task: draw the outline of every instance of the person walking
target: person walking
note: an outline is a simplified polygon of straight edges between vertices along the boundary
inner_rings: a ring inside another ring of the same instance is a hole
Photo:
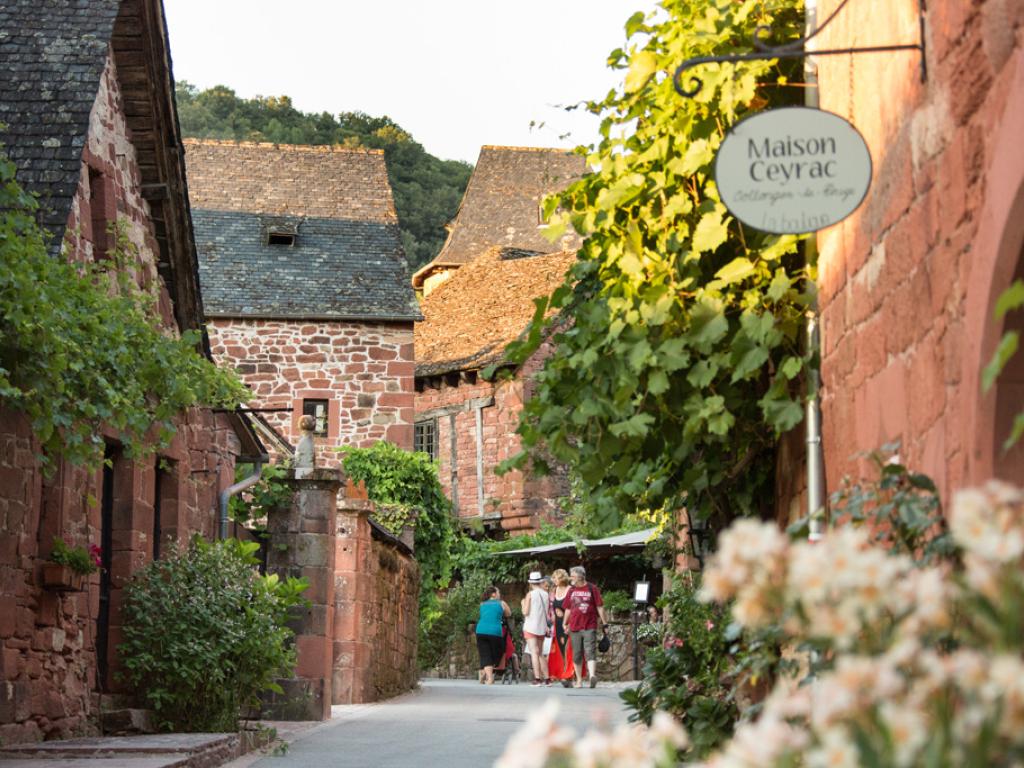
[[[551,578],[554,584],[549,603],[549,622],[552,629],[552,642],[548,662],[549,678],[562,683],[563,687],[570,687],[574,678],[572,648],[564,621],[568,593],[571,588],[569,574],[563,569],[557,569],[552,574]]]
[[[511,609],[501,598],[500,592],[496,586],[489,586],[484,590],[479,611],[479,618],[475,629],[477,646],[484,683],[491,686],[494,682],[494,667],[500,664],[505,654],[505,641],[503,637],[502,618],[511,616]]]
[[[528,578],[529,590],[522,601],[522,609],[524,618],[523,629],[534,675],[532,686],[551,685],[543,653],[543,642],[549,631],[548,618],[548,605],[549,597],[543,586],[543,576],[539,571],[532,571]]]
[[[565,622],[570,632],[576,688],[583,687],[583,663],[585,659],[588,672],[589,688],[595,688],[597,681],[596,671],[597,631],[599,621],[603,631],[607,626],[602,597],[599,588],[587,581],[585,569],[581,565],[570,568],[571,587],[566,597],[566,613]]]

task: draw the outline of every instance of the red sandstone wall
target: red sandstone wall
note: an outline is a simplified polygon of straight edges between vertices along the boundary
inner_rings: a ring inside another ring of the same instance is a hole
[[[419,615],[420,572],[417,562],[386,542],[374,540],[372,546],[374,569],[373,585],[375,598],[369,616],[372,626],[360,628],[373,638],[369,672],[371,679],[372,701],[380,701],[414,689],[420,679],[417,658]]]
[[[0,744],[69,736],[95,728],[94,693],[98,691],[96,651],[100,577],[94,573],[85,591],[60,594],[41,588],[40,569],[58,535],[73,547],[100,543],[100,511],[104,502],[100,474],[57,462],[53,475],[45,478],[35,457],[38,449],[28,424],[18,413],[0,409],[0,672]],[[224,418],[195,409],[177,419],[178,435],[162,456],[167,462],[162,481],[161,538],[186,540],[191,533],[213,534],[217,491],[232,479],[238,441]],[[140,250],[136,273],[141,285],[158,278],[149,208],[140,195],[140,178],[124,119],[114,64],[109,61],[92,114],[84,161],[107,176],[107,215],[127,222],[127,234]],[[114,667],[119,633],[121,589],[132,572],[152,558],[157,456],[135,461],[116,462],[111,561],[110,663]],[[69,217],[67,247],[69,259],[92,259],[88,166],[83,163],[80,185]],[[174,324],[168,292],[160,285],[160,311],[167,326]]]
[[[1023,4],[1009,0],[931,0],[927,12],[928,81],[920,83],[917,56],[909,53],[823,58],[819,63],[822,107],[848,118],[864,133],[874,161],[874,178],[867,200],[852,218],[819,234],[823,354],[823,418],[828,487],[834,491],[844,474],[865,471],[854,456],[900,439],[903,461],[935,477],[944,498],[959,485],[990,477],[996,464],[994,446],[1006,425],[997,423],[993,397],[980,394],[977,379],[1002,330],[991,321],[992,303],[1016,271],[1024,235],[1024,56],[1022,49]],[[895,0],[887,3],[851,3],[820,39],[820,46],[835,47],[917,40],[917,0]],[[818,17],[825,18],[837,0],[825,0]],[[1024,458],[1016,460],[1018,479]]]
[[[304,398],[329,399],[329,426],[327,438],[317,438],[318,465],[334,467],[339,465],[333,448],[348,445],[364,447],[384,439],[411,450],[413,439],[413,324],[216,319],[209,323],[214,358],[234,366],[254,394],[251,407],[287,407],[291,412],[264,414],[294,445],[300,436],[297,426]]]
[[[530,377],[539,365],[537,355],[512,378],[489,382],[479,379],[473,383],[464,380],[455,385],[443,383],[416,393],[416,413],[419,420],[442,409],[463,408],[455,413],[456,448],[455,453],[458,476],[457,513],[460,518],[480,518],[477,468],[476,415],[470,401],[493,398],[493,405],[482,409],[482,439],[484,503],[483,514],[485,519],[500,519],[501,528],[510,531],[536,530],[543,519],[556,519],[559,499],[567,494],[567,483],[562,475],[540,478],[529,477],[517,470],[498,477],[495,470],[500,463],[516,454],[522,446],[516,431]],[[437,416],[440,478],[450,498],[452,469],[451,420],[447,412]]]

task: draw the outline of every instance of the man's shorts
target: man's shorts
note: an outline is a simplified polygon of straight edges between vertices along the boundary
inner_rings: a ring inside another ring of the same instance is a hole
[[[571,631],[570,635],[572,646],[574,664],[584,660],[596,661],[597,657],[596,653],[597,635],[597,629],[584,629],[586,630]]]

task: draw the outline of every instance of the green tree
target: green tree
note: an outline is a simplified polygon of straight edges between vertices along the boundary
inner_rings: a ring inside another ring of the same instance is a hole
[[[387,117],[373,117],[361,112],[342,112],[336,118],[328,113],[305,113],[296,109],[288,95],[240,99],[232,89],[219,85],[202,91],[182,80],[176,87],[178,109],[183,135],[191,137],[259,141],[289,144],[339,144],[384,150],[404,249],[413,270],[434,259],[446,239],[445,224],[454,217],[473,167],[461,161],[442,160],[429,154],[410,134]]]
[[[608,64],[625,72],[624,86],[587,107],[602,118],[600,143],[585,152],[593,172],[544,204],[553,237],[570,224],[586,239],[565,282],[549,299],[540,299],[529,337],[511,348],[515,359],[523,360],[553,333],[554,351],[543,368],[520,427],[525,449],[512,463],[521,467],[540,445],[578,474],[595,518],[611,528],[628,511],[686,506],[700,516],[722,518],[765,511],[773,503],[774,451],[778,435],[801,421],[801,377],[810,361],[801,350],[800,335],[805,309],[813,301],[813,274],[798,252],[798,237],[763,234],[745,227],[728,215],[715,190],[713,160],[728,126],[766,105],[795,101],[803,91],[783,87],[796,65],[781,69],[771,62],[703,66],[696,72],[704,86],[693,100],[676,94],[669,74],[687,57],[748,52],[757,26],[771,26],[777,43],[796,37],[801,23],[800,0],[664,0],[661,14],[648,19],[638,12],[625,24],[629,47],[611,52]]]

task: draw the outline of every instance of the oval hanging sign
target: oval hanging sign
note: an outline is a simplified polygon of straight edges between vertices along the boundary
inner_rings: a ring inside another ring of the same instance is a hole
[[[834,113],[807,107],[788,107],[762,112],[736,123],[723,140],[715,161],[716,183],[721,199],[731,213],[742,222],[759,230],[781,234],[798,234],[816,231],[840,222],[860,206],[870,185],[872,172],[871,157],[863,137],[849,122]]]

